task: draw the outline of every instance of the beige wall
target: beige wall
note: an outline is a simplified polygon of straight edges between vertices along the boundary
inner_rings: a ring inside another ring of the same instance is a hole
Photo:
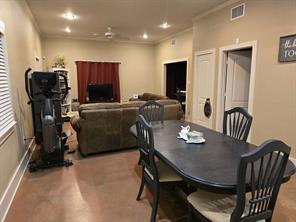
[[[127,101],[135,93],[140,94],[147,91],[152,92],[154,91],[154,75],[155,71],[154,66],[154,46],[149,44],[122,43],[118,42],[102,42],[87,40],[60,39],[58,38],[43,38],[42,40],[43,52],[46,58],[47,66],[51,67],[53,63],[54,59],[57,55],[65,55],[67,62],[67,67],[70,71],[72,92],[72,98],[77,98],[77,74],[75,62],[79,60],[88,61],[119,61],[123,64],[120,65],[120,73],[121,101]]]
[[[296,33],[295,18],[296,0],[285,0],[281,1],[273,0],[266,1],[246,0],[246,17],[232,22],[229,21],[229,7],[202,18],[194,23],[194,51],[214,48],[218,49],[223,46],[234,44],[236,37],[242,42],[257,40],[258,46],[253,114],[254,118],[252,141],[258,144],[269,138],[277,138],[281,139],[296,149],[296,63],[287,63],[281,64],[277,62],[279,37],[285,35]],[[189,82],[191,78],[192,38],[192,30],[174,36],[178,44],[174,47],[170,45],[171,38],[154,45],[123,43],[103,43],[92,41],[47,38],[43,38],[43,47],[48,65],[51,65],[54,57],[59,54],[65,54],[71,74],[72,92],[73,98],[77,97],[77,90],[76,69],[74,61],[79,60],[109,60],[122,62],[120,70],[122,100],[126,100],[134,93],[140,93],[147,91],[162,93],[162,72],[163,62],[183,58],[189,58]],[[0,20],[5,22],[11,85],[13,97],[13,103],[17,124],[13,133],[0,147],[0,197],[2,196],[10,180],[25,152],[28,144],[22,140],[33,136],[31,113],[30,108],[26,103],[28,99],[24,90],[24,70],[29,66],[35,68],[34,56],[42,56],[40,37],[35,27],[27,6],[24,0],[0,1]],[[217,88],[217,80],[218,70],[216,65],[216,75],[215,88]],[[189,84],[189,92],[193,91]],[[189,101],[193,100],[189,94]],[[218,62],[218,52],[216,60]]]
[[[30,107],[27,103],[28,100],[24,88],[24,72],[26,68],[30,66],[34,68],[35,64],[34,62],[35,56],[39,56],[41,59],[41,44],[39,34],[34,25],[32,18],[25,1],[21,0],[10,0],[8,1],[0,1],[0,20],[4,22],[6,27],[5,32],[8,52],[9,68],[9,74],[13,98],[13,106],[17,122],[14,131],[4,143],[0,147],[0,199],[22,158],[27,148],[28,143],[24,142],[23,138],[28,138],[33,136],[32,123]]]
[[[191,77],[191,73],[192,44],[193,41],[192,36],[192,28],[169,38],[157,44],[156,43],[155,58],[156,75],[155,80],[155,92],[158,93],[163,94],[163,88],[164,84],[163,79],[163,70],[164,62],[182,59],[187,58],[188,60],[188,87],[189,95],[188,93],[189,109],[191,108],[190,102],[191,100],[191,87],[190,83],[192,78]],[[172,38],[176,40],[176,45],[172,46],[171,42]],[[188,114],[191,112],[187,113]]]
[[[194,27],[194,51],[204,50],[214,48],[219,51],[219,47],[235,44],[235,39],[239,38],[241,42],[257,40],[257,56],[253,114],[254,120],[252,128],[252,142],[259,144],[269,138],[276,138],[281,139],[293,147],[295,158],[296,142],[295,134],[296,130],[296,62],[279,64],[278,60],[279,40],[280,36],[292,34],[296,34],[295,16],[296,4],[296,0],[284,0],[280,1],[274,0],[263,1],[251,0],[246,0],[246,17],[230,22],[230,6],[207,16],[195,22]],[[216,68],[215,95],[217,95],[218,53],[216,53]]]

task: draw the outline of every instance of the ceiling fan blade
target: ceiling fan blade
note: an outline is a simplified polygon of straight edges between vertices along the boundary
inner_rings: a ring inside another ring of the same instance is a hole
[[[92,40],[103,41],[107,41],[108,40],[105,36],[101,36],[97,37],[98,36],[94,37],[93,36]]]
[[[113,32],[111,27],[109,27],[111,26],[107,27],[107,32],[106,32],[103,34],[98,35],[94,36],[93,40],[103,40],[107,41],[118,40],[126,40],[124,41],[130,40],[130,38],[125,36],[122,36],[118,33]]]
[[[130,40],[130,38],[128,37],[123,36],[119,36],[114,38],[117,40]]]
[[[95,36],[93,37],[95,38],[106,38],[105,35],[97,35]]]

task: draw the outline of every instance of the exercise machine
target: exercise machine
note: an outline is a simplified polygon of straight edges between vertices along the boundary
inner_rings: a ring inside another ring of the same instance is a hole
[[[73,164],[71,160],[64,159],[64,154],[67,137],[62,131],[61,102],[61,101],[65,99],[69,91],[69,89],[66,76],[62,73],[48,72],[33,72],[30,79],[29,75],[32,70],[30,68],[25,71],[25,88],[30,101],[27,103],[32,105],[33,122],[35,139],[36,144],[40,145],[40,160],[30,165],[29,169],[31,172],[46,168],[60,166],[69,166]],[[65,85],[64,89],[59,88],[60,78],[64,79]]]

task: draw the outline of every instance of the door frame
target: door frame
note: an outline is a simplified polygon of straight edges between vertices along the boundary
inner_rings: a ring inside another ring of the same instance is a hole
[[[216,64],[215,66],[216,58],[216,49],[214,48],[210,49],[209,49],[201,51],[195,51],[194,56],[194,69],[192,81],[193,90],[192,95],[194,97],[196,92],[197,97],[198,95],[198,91],[197,86],[193,85],[195,84],[195,78],[198,78],[197,67],[197,60],[196,62],[197,57],[202,55],[211,54],[213,55],[213,71],[212,75],[213,75],[212,83],[211,96],[212,112],[212,114],[214,110],[213,109],[214,101],[213,103],[214,98],[214,94],[215,76],[215,70]],[[191,117],[191,121],[193,121],[193,116],[194,106],[197,105],[198,107],[198,101],[196,101],[197,103],[196,105],[193,99],[192,101],[192,105],[191,110],[192,110]],[[215,115],[212,115],[212,117],[210,120],[210,127],[212,130],[213,126],[213,116]]]
[[[227,64],[226,66],[227,54],[230,50],[231,51],[249,48],[253,49],[252,50],[251,66],[250,79],[249,92],[248,105],[248,111],[252,116],[253,110],[254,93],[255,79],[256,71],[257,49],[257,41],[255,40],[253,41],[224,46],[219,48],[219,66],[218,73],[217,102],[216,125],[216,130],[220,132],[222,132],[223,122],[223,113],[225,101],[224,93],[226,84],[225,82],[226,80]],[[249,139],[251,134],[251,133],[251,129],[250,132]]]
[[[186,109],[185,116],[189,115],[188,114],[189,109],[188,108],[188,92],[189,86],[188,88],[189,82],[189,58],[187,57],[185,58],[181,58],[172,60],[164,61],[162,63],[162,94],[165,95],[166,95],[166,72],[167,74],[166,66],[167,64],[181,62],[186,62],[186,98],[185,96],[186,103],[185,105]]]

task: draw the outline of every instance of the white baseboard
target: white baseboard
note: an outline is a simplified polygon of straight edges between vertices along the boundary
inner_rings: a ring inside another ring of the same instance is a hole
[[[34,139],[32,139],[24,155],[10,181],[0,201],[0,222],[4,222],[6,216],[11,205],[17,190],[24,174],[27,168],[27,166],[29,162],[34,149],[35,149],[36,143],[35,145]],[[33,147],[33,149],[29,148]]]

